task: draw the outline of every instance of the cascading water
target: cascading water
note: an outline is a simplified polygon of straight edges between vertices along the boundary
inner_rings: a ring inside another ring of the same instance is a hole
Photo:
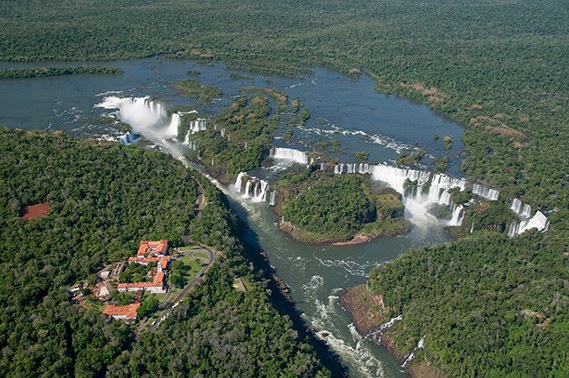
[[[458,187],[461,191],[465,189],[466,183],[465,179],[455,178],[442,174],[436,174],[431,177],[429,172],[410,169],[399,168],[381,164],[371,167],[372,179],[384,182],[399,193],[403,195],[403,202],[412,222],[419,225],[421,224],[437,222],[436,218],[429,214],[429,209],[434,205],[442,205],[454,208],[451,219],[447,221],[447,225],[457,226],[461,225],[463,218],[463,207],[454,205],[448,190]],[[405,182],[410,182],[417,186],[410,193],[406,193],[405,186]],[[423,189],[428,188],[428,191]]]
[[[296,162],[302,164],[308,164],[308,157],[306,153],[298,150],[287,148],[276,148],[272,148],[270,152],[270,156],[274,159],[287,160]]]
[[[511,237],[516,236],[530,229],[534,228],[540,231],[546,231],[549,227],[549,222],[546,216],[541,211],[537,211],[532,218],[531,215],[531,206],[528,204],[523,204],[521,200],[515,198],[512,203],[511,208],[518,216],[521,220],[519,222],[515,220],[510,223],[508,234]]]
[[[160,103],[153,101],[148,97],[131,97],[121,98],[113,96],[104,97],[103,101],[95,106],[96,107],[107,109],[117,109],[114,115],[121,121],[130,125],[135,133],[144,135],[151,138],[172,138],[177,137],[180,120],[180,116],[177,112],[171,116],[168,115],[164,107]]]
[[[275,204],[275,192],[270,190],[268,182],[253,176],[248,175],[246,172],[240,172],[238,175],[234,184],[234,188],[237,192],[241,193],[244,198],[251,198],[255,202],[268,202],[270,206]]]
[[[499,191],[492,189],[480,184],[474,184],[472,189],[473,193],[484,198],[494,201],[498,200],[499,195]]]
[[[192,134],[197,132],[204,131],[207,129],[207,124],[208,120],[206,119],[201,118],[194,120],[190,121],[189,125],[188,132]]]
[[[123,145],[129,145],[135,142],[138,138],[138,136],[129,131],[119,137],[119,142]]]
[[[334,166],[334,174],[356,174],[354,173],[362,174],[371,173],[370,165],[366,163],[359,163],[361,164],[356,163],[346,164],[341,163]]]

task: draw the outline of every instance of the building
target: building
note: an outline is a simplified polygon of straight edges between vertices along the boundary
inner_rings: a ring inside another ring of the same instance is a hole
[[[161,240],[159,241],[141,241],[140,245],[137,252],[137,258],[152,257],[162,257],[168,254],[168,240]]]
[[[140,302],[139,302],[124,306],[108,305],[105,306],[102,312],[105,315],[114,319],[119,319],[127,321],[136,321],[137,315],[136,310],[141,306]]]
[[[145,291],[153,293],[166,293],[165,284],[165,273],[162,271],[158,271],[154,277],[152,282],[123,283],[118,284],[118,288],[117,288],[119,292],[130,292]]]
[[[157,263],[157,268],[158,272],[166,271],[170,260],[170,256],[154,257],[141,257],[137,256],[133,256],[128,259],[129,263],[133,262],[138,263],[145,266],[149,264],[150,263]]]

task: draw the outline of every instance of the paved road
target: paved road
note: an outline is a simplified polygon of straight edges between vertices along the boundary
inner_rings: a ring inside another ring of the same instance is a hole
[[[148,331],[152,331],[156,329],[162,321],[166,319],[170,314],[174,306],[178,303],[198,284],[205,280],[207,271],[210,269],[215,259],[215,252],[209,248],[202,246],[201,248],[189,251],[191,257],[192,256],[197,253],[206,253],[208,256],[208,261],[202,270],[205,274],[201,277],[197,276],[193,278],[175,298],[169,303],[165,309],[160,312],[160,318],[157,320],[147,328]],[[134,332],[138,336],[140,332],[149,323],[150,317],[141,322]]]

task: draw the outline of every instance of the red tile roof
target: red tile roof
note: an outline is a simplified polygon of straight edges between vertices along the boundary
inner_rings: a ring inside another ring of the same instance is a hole
[[[104,315],[111,316],[124,316],[129,319],[136,319],[137,314],[136,311],[141,304],[140,302],[139,302],[124,306],[108,305],[105,306],[102,312]]]
[[[164,255],[166,254],[168,245],[168,240],[162,240],[158,241],[141,241],[137,254],[137,256],[144,256],[150,253]]]

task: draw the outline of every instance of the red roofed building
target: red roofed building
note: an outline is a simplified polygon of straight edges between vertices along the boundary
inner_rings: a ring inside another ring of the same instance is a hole
[[[103,310],[102,313],[107,316],[116,319],[120,319],[128,321],[136,321],[137,315],[136,310],[142,305],[138,302],[139,303],[134,303],[130,305],[122,306],[110,305],[106,305]]]
[[[141,241],[137,254],[137,257],[141,258],[142,257],[161,257],[166,255],[168,251],[168,240],[162,240],[158,241]]]
[[[129,263],[132,262],[138,263],[145,266],[149,264],[150,263],[157,263],[157,266],[158,272],[165,271],[167,269],[170,259],[168,256],[156,257],[143,257],[135,256],[128,259]]]
[[[119,292],[127,292],[146,291],[154,293],[165,293],[166,291],[164,285],[165,273],[159,270],[154,277],[152,282],[123,283],[118,284],[117,288]]]

